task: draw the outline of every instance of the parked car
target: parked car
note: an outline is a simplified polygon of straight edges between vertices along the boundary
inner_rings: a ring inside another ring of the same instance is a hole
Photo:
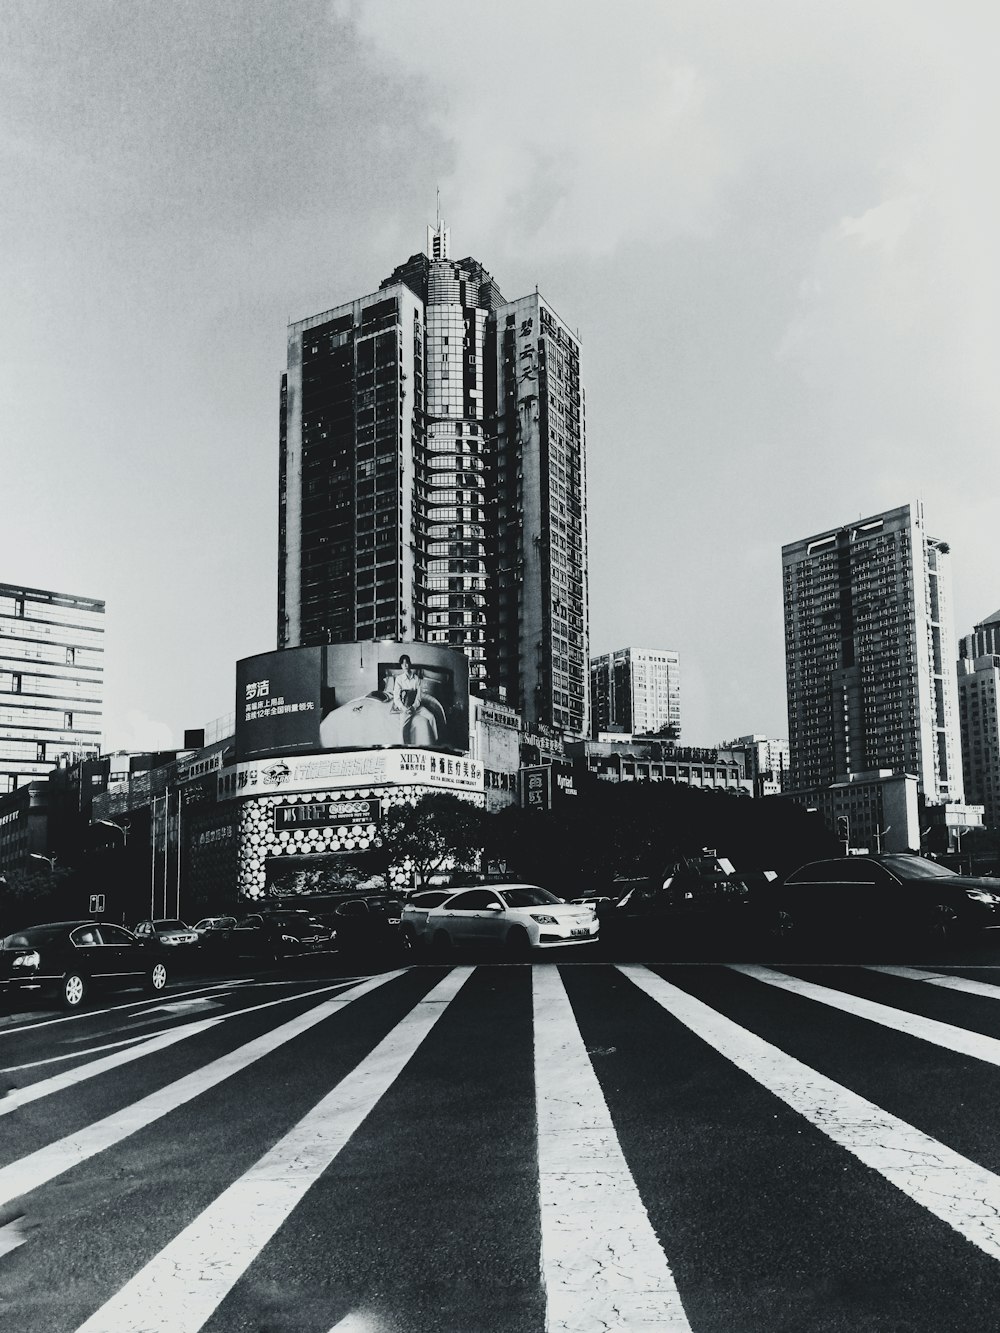
[[[898,853],[837,858],[808,863],[789,874],[781,884],[770,889],[769,928],[776,938],[785,939],[839,932],[861,942],[874,935],[915,934],[945,942],[967,932],[1000,928],[1000,882],[993,879],[960,875],[935,861],[915,854]]]
[[[150,919],[139,922],[134,929],[134,934],[141,940],[157,939],[161,944],[169,947],[194,945],[199,943],[200,936],[194,929],[178,919]]]
[[[448,887],[420,890],[409,895],[401,908],[400,927],[402,933],[412,946],[418,946],[428,943],[428,937],[426,929],[428,915],[431,909],[440,905],[455,894],[455,889]]]
[[[598,938],[600,928],[596,912],[589,906],[568,903],[538,885],[508,883],[461,890],[429,911],[425,928],[432,945],[443,952],[455,945],[496,946],[520,955],[534,949],[593,942]]]
[[[236,925],[236,918],[232,916],[211,916],[200,919],[192,928],[200,937],[212,930],[229,928],[230,929]]]
[[[668,868],[662,875],[643,879],[615,880],[611,891],[617,900],[614,915],[617,925],[626,921],[640,923],[643,928],[690,923],[723,928],[742,921],[748,914],[751,896],[746,879],[735,872],[732,862],[711,852],[681,859]]]
[[[273,912],[265,910],[259,913],[250,913],[237,920],[228,918],[208,929],[199,937],[206,948],[215,950],[220,956],[234,960],[245,959],[275,963],[284,958],[320,952],[331,947],[333,932],[315,917],[304,911]]]
[[[143,941],[121,926],[95,921],[72,921],[32,926],[4,937],[0,950],[0,989],[11,998],[33,992],[55,997],[68,1009],[78,1009],[91,992],[117,990],[142,986],[155,993],[164,990],[168,974],[161,947],[155,939]]]
[[[402,916],[403,906],[397,897],[381,894],[354,896],[336,904],[330,912],[324,914],[324,920],[334,929],[338,951],[345,954],[361,954],[377,957],[405,952],[412,943],[410,935],[402,930]],[[443,896],[451,896],[450,889]]]

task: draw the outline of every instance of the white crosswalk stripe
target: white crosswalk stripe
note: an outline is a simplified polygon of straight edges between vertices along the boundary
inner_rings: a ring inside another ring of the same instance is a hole
[[[657,1239],[621,1149],[610,1114],[557,969],[537,968],[533,972],[535,1072],[542,1244],[541,1267],[547,1305],[546,1333],[575,1333],[590,1328],[615,1333],[647,1328],[665,1333],[691,1333],[666,1256]]]
[[[610,1108],[628,1104],[607,1080],[629,1064],[599,1063],[607,1099],[589,1051],[612,1052],[613,1032],[603,1027],[600,1047],[587,1042],[597,1012],[580,1005],[587,977],[602,970],[538,965],[519,973],[530,978],[532,1054],[524,1096],[532,1099],[537,1129],[538,1211],[528,1226],[541,1224],[532,1318],[544,1308],[544,1333],[699,1333],[693,1312],[704,1309],[704,1292],[690,1292],[692,1253],[683,1229],[660,1237],[653,1224],[674,1228],[686,1197],[644,1196],[658,1178],[648,1160],[628,1161]],[[423,1044],[448,1006],[460,998],[456,1022],[485,1000],[485,984],[468,1001],[462,992],[475,967],[453,967],[388,1030],[376,1019],[371,1050],[300,1118],[276,1128],[259,1150],[223,1179],[231,1181],[192,1221],[190,1211],[156,1245],[138,1246],[116,1293],[106,1288],[75,1315],[82,1333],[196,1333],[248,1299],[248,1291],[268,1288],[278,1255],[311,1229],[293,1216],[307,1194],[355,1135],[359,1151],[369,1140],[357,1132],[400,1077],[442,1058],[444,1032],[425,1056]],[[677,1023],[704,1043],[706,1066],[721,1087],[751,1079],[836,1146],[891,1184],[906,1209],[914,1203],[994,1260],[1000,1260],[1000,1175],[794,1057],[647,966],[621,963],[612,969],[660,1007],[660,1017],[637,995],[664,1034]],[[404,974],[403,969],[367,979],[116,1112],[0,1168],[0,1206],[8,1204],[177,1109]],[[719,965],[789,995],[800,1013],[806,1000],[1000,1068],[1000,1041],[759,965]],[[406,1328],[403,1297],[391,1291],[369,1305],[348,1288],[323,1286],[331,1333],[385,1333]],[[25,1202],[24,1218],[0,1234],[0,1264],[14,1267],[45,1240],[46,1226]],[[93,1080],[146,1050],[146,1046],[92,1060]],[[942,973],[886,967],[874,969],[903,981],[933,981]],[[213,1017],[151,1038],[166,1045],[218,1020]],[[34,1101],[61,1086],[61,1075],[38,1082]],[[970,994],[1000,996],[1000,988],[972,982]],[[913,1059],[913,1042],[899,1046]],[[996,1080],[991,1069],[975,1077]],[[510,1225],[524,1227],[523,1212]]]
[[[710,1045],[833,1140],[992,1257],[1000,1260],[1000,1178],[896,1117],[778,1049],[644,967],[619,964],[620,972]]]
[[[1000,1040],[982,1034],[824,986],[756,964],[727,964],[730,968],[766,984],[931,1043],[954,1052],[1000,1066]]]
[[[76,1133],[48,1145],[0,1169],[0,1207],[36,1188],[141,1129],[275,1050],[282,1044],[326,1019],[348,1004],[400,975],[399,971],[376,976],[321,1004],[161,1089]]]
[[[865,969],[905,979],[918,981],[942,988],[991,999],[1000,999],[1000,986],[957,975],[945,974],[898,965],[882,965],[868,964]]]
[[[169,1244],[114,1297],[80,1327],[79,1333],[196,1333],[320,1174],[325,1170],[394,1081],[470,974],[471,968],[456,968],[416,1005],[374,1050],[251,1168]]]

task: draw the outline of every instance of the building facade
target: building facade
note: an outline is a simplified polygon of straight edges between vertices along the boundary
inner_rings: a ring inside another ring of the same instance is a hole
[[[446,228],[429,231],[428,253],[413,255],[372,293],[291,325],[281,401],[279,492],[278,644],[280,648],[388,637],[460,647],[469,659],[472,686],[500,692],[529,725],[539,721],[577,735],[585,731],[588,718],[588,622],[584,406],[578,338],[538,293],[507,303],[489,273],[474,259],[450,260]]]
[[[985,620],[975,625],[971,634],[963,637],[959,640],[959,658],[973,660],[984,655],[1000,655],[1000,610]]]
[[[959,709],[966,799],[983,807],[985,826],[992,828],[1000,828],[1000,723],[997,710],[1000,693],[1000,653],[988,653],[972,658],[961,657],[958,662]],[[961,640],[963,645],[969,645],[974,636]]]
[[[721,744],[720,751],[742,756],[746,777],[752,781],[755,796],[760,797],[780,794],[785,787],[789,764],[789,748],[787,740],[771,738],[752,733]]]
[[[69,594],[0,583],[0,795],[50,773],[63,755],[73,759],[100,752],[103,721],[104,601]]]
[[[876,770],[915,774],[921,795],[932,805],[963,800],[950,597],[949,547],[927,533],[921,504],[903,506],[784,546],[782,552],[791,785],[797,788],[816,788]]]
[[[679,654],[672,650],[656,650],[628,647],[592,658],[590,668],[591,696],[591,727],[594,738],[604,733],[639,735],[659,733],[667,729],[674,740],[680,737],[680,699]]]
[[[852,776],[849,780],[785,793],[788,798],[804,808],[816,811],[830,832],[842,836],[847,847],[866,850],[872,853],[919,851],[921,846],[920,807],[916,778],[913,774],[881,772]]]

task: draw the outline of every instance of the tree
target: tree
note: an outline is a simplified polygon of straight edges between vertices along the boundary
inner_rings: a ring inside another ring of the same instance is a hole
[[[408,859],[414,868],[419,883],[423,883],[433,872],[446,866],[461,866],[474,859],[478,860],[482,845],[482,811],[467,801],[448,792],[434,792],[423,795],[415,802],[391,806],[385,813],[380,832],[380,842],[390,864],[398,864]]]
[[[29,925],[55,919],[65,914],[66,890],[70,872],[61,867],[53,869],[8,870],[0,873],[0,937]]]

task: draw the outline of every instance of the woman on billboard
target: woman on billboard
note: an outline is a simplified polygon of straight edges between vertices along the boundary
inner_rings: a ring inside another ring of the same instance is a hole
[[[431,694],[425,693],[421,674],[413,668],[412,659],[405,654],[399,658],[399,671],[395,674],[392,686],[392,711],[402,713],[402,738],[405,745],[417,747],[433,746],[437,744],[446,720],[443,707]]]

